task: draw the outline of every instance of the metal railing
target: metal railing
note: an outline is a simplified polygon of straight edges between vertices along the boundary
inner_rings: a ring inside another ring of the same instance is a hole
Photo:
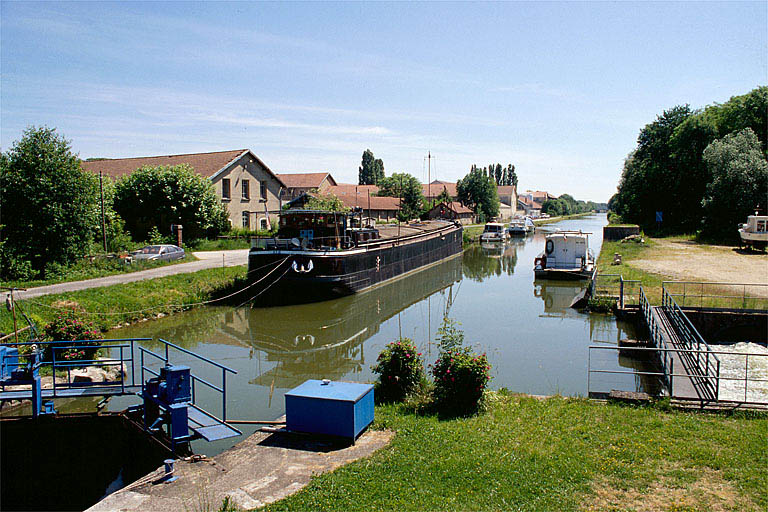
[[[127,338],[122,339],[64,341],[5,343],[1,346],[18,347],[50,347],[51,360],[40,360],[38,354],[29,353],[10,356],[6,355],[2,362],[4,366],[19,368],[30,367],[35,358],[39,358],[36,364],[37,369],[50,368],[52,376],[52,391],[54,399],[61,397],[57,392],[66,389],[89,387],[112,389],[120,388],[122,394],[131,393],[130,387],[136,387],[134,367],[134,342],[151,340],[148,338]],[[72,381],[72,370],[77,368],[90,367],[102,368],[119,366],[119,380],[103,381]],[[114,357],[95,359],[66,359],[62,352],[69,350],[82,350],[85,349],[119,351],[119,357]],[[56,374],[66,372],[67,377],[65,382],[57,382]],[[130,381],[126,380],[125,363],[130,363],[131,374]],[[19,359],[15,362],[7,361],[10,357]]]
[[[164,355],[158,354],[150,350],[143,347],[139,347],[140,353],[140,360],[142,391],[144,391],[145,379],[145,371],[155,376],[159,376],[159,372],[150,368],[145,365],[145,354],[152,356],[166,365],[170,363],[170,349],[174,349],[191,356],[199,360],[214,366],[221,370],[221,386],[218,386],[200,377],[194,375],[190,375],[191,381],[191,404],[196,405],[196,382],[199,382],[216,392],[221,393],[222,405],[222,417],[219,421],[226,422],[227,387],[226,382],[227,373],[237,374],[237,371],[230,368],[205,357],[199,355],[163,339],[157,340],[164,345]]]
[[[348,236],[343,236],[322,237],[316,237],[309,239],[286,239],[282,238],[261,236],[251,237],[251,248],[266,250],[309,250],[322,251],[344,249],[351,247],[353,244],[352,239]],[[298,244],[294,243],[296,241],[300,242]]]
[[[594,297],[610,297],[615,298],[620,309],[631,307],[639,307],[640,303],[640,292],[641,286],[639,280],[625,280],[621,274],[601,274],[595,268],[590,283],[590,294]]]
[[[683,281],[666,281],[661,284],[668,295],[674,298],[681,308],[697,309],[737,309],[753,311],[768,311],[768,284],[750,283],[734,283]]]
[[[673,393],[673,379],[671,376],[674,372],[674,361],[671,355],[666,339],[662,333],[662,327],[657,320],[653,312],[652,307],[641,285],[639,288],[639,301],[640,309],[649,332],[649,339],[657,349],[662,351],[659,359],[665,376],[664,382],[671,397]]]
[[[719,393],[719,387],[720,361],[712,349],[685,314],[672,296],[668,293],[666,288],[662,287],[662,306],[671,323],[678,340],[685,349],[695,351],[695,357],[688,356],[687,360],[705,375],[697,375],[705,386],[716,398]]]
[[[590,374],[628,374],[669,378],[676,377],[709,378],[706,374],[677,373],[664,371],[660,372],[629,370],[609,370],[592,368],[592,350],[606,350],[619,351],[626,350],[639,353],[647,352],[651,353],[682,354],[694,354],[704,351],[672,348],[640,347],[626,348],[617,346],[595,345],[590,345],[588,361],[588,393],[593,393]],[[740,376],[728,376],[718,375],[718,381],[731,381],[743,383],[744,389],[743,400],[738,400],[727,397],[722,397],[722,388],[718,386],[719,394],[711,399],[723,403],[768,404],[768,392],[762,400],[749,400],[750,383],[768,383],[768,378],[752,377],[749,372],[754,372],[755,365],[750,366],[749,362],[750,358],[768,358],[768,354],[764,353],[748,352],[748,353],[721,350],[712,352],[712,354],[722,356],[736,356],[745,358],[744,374]]]

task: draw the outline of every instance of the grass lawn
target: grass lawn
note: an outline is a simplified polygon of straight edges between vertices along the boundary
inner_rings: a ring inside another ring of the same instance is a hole
[[[131,264],[127,264],[117,259],[110,259],[98,258],[93,262],[84,259],[77,263],[63,270],[64,274],[45,279],[39,279],[23,281],[0,281],[0,287],[30,288],[68,282],[78,281],[108,276],[112,275],[129,273],[164,266],[190,262],[197,259],[188,251],[183,259],[174,261],[158,261],[134,260]]]
[[[768,449],[768,418],[764,415],[718,415],[664,410],[660,407],[637,407],[560,398],[540,399],[499,393],[493,395],[487,413],[468,418],[448,419],[414,414],[404,405],[377,406],[374,428],[397,431],[392,444],[371,457],[317,477],[301,492],[266,507],[269,511],[308,510],[675,510],[765,510],[768,505]]]
[[[103,331],[120,324],[187,309],[187,305],[209,300],[233,285],[234,279],[244,277],[247,271],[244,266],[202,270],[194,273],[181,274],[154,279],[121,284],[66,293],[43,296],[17,302],[25,312],[31,316],[39,329],[52,320],[60,307],[75,303],[88,313],[85,317],[92,321]],[[0,332],[13,332],[13,322],[11,313],[4,308],[0,312]],[[22,318],[17,318],[20,327],[27,325]]]
[[[251,245],[250,239],[246,238],[221,238],[223,239],[209,240],[202,240],[195,243],[190,250],[195,251],[210,251],[225,250],[250,249]]]
[[[658,250],[658,245],[653,240],[645,236],[645,243],[622,243],[618,241],[603,241],[600,253],[597,260],[598,274],[620,274],[626,280],[639,280],[645,292],[653,304],[661,304],[662,282],[672,278],[663,275],[646,272],[630,265],[630,261],[646,258],[650,254]],[[622,254],[622,265],[613,265],[614,253]]]

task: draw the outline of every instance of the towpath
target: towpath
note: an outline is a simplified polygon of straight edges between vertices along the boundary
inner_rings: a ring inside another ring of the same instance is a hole
[[[351,446],[313,437],[287,434],[269,434],[258,431],[237,445],[208,461],[195,462],[176,460],[174,474],[179,479],[168,483],[163,482],[163,467],[123,489],[112,494],[86,511],[91,512],[119,511],[123,512],[151,510],[156,512],[188,510],[217,510],[227,495],[242,510],[254,509],[283,498],[298,491],[309,483],[312,476],[332,470],[358,459],[369,456],[389,443],[395,434],[390,431],[367,431]]]
[[[200,270],[225,266],[247,265],[248,249],[234,250],[194,252],[193,255],[198,258],[197,261],[159,267],[142,271],[114,275],[80,281],[68,282],[32,288],[14,293],[14,299],[22,300],[46,295],[76,291],[162,277],[179,274],[196,272]]]

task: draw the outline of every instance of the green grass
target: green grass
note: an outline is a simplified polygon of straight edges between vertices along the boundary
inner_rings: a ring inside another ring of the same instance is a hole
[[[102,277],[120,274],[126,274],[158,267],[190,262],[197,259],[187,251],[184,259],[173,261],[158,261],[134,260],[131,264],[127,264],[117,258],[113,259],[97,258],[92,262],[86,258],[68,267],[63,267],[58,274],[47,279],[0,281],[0,287],[30,288]]]
[[[548,224],[558,222],[564,220],[586,216],[593,214],[590,212],[585,212],[581,213],[554,217],[534,219],[533,221],[536,226]]]
[[[645,243],[622,243],[618,241],[603,241],[600,253],[597,260],[598,274],[620,274],[626,280],[636,280],[640,282],[650,301],[654,304],[661,304],[662,282],[671,278],[667,276],[646,272],[631,265],[631,261],[644,258],[657,249],[657,245],[652,239],[645,237]],[[612,265],[615,253],[621,254],[623,262],[619,265]]]
[[[227,250],[246,249],[250,249],[250,240],[246,238],[225,238],[227,239],[206,240],[202,240],[196,243],[193,247],[193,251],[208,251]]]
[[[63,303],[76,303],[87,313],[86,318],[91,320],[103,331],[120,324],[134,322],[141,319],[188,309],[187,305],[210,300],[232,287],[236,279],[245,277],[246,271],[244,266],[202,270],[194,273],[179,274],[155,279],[121,284],[66,293],[42,296],[18,302],[25,313],[31,316],[39,330],[52,319]],[[13,322],[11,313],[4,308],[0,312],[0,332],[13,332]],[[27,325],[22,318],[16,317],[20,327]]]
[[[390,445],[369,457],[315,478],[301,492],[266,507],[270,511],[307,510],[629,510],[708,510],[717,505],[718,510],[764,510],[768,505],[767,449],[768,421],[765,416],[719,415],[664,411],[660,408],[608,405],[580,399],[553,398],[544,400],[494,393],[487,413],[473,417],[442,420],[435,416],[418,416],[402,405],[377,406],[374,428],[395,430],[396,436]]]

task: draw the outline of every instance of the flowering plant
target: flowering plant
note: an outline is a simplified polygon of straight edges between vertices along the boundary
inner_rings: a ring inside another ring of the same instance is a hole
[[[424,368],[421,359],[422,354],[418,352],[412,340],[408,338],[401,338],[396,341],[387,344],[383,351],[379,354],[376,365],[372,367],[372,371],[380,375],[376,388],[377,398],[383,401],[398,401],[403,399],[410,393],[416,390],[424,378]]]
[[[83,341],[83,343],[78,343],[76,347],[65,348],[55,348],[55,359],[74,360],[91,360],[98,354],[99,342],[94,340],[102,339],[102,334],[92,323],[82,319],[75,309],[70,309],[56,315],[55,319],[44,327],[46,341],[63,342],[47,345],[43,356],[45,360],[52,360],[54,347],[73,345],[72,341]]]
[[[468,347],[441,352],[435,364],[430,366],[435,383],[434,395],[437,405],[465,412],[471,411],[477,408],[484,391],[490,379],[490,366],[485,354],[479,355],[472,353]]]

